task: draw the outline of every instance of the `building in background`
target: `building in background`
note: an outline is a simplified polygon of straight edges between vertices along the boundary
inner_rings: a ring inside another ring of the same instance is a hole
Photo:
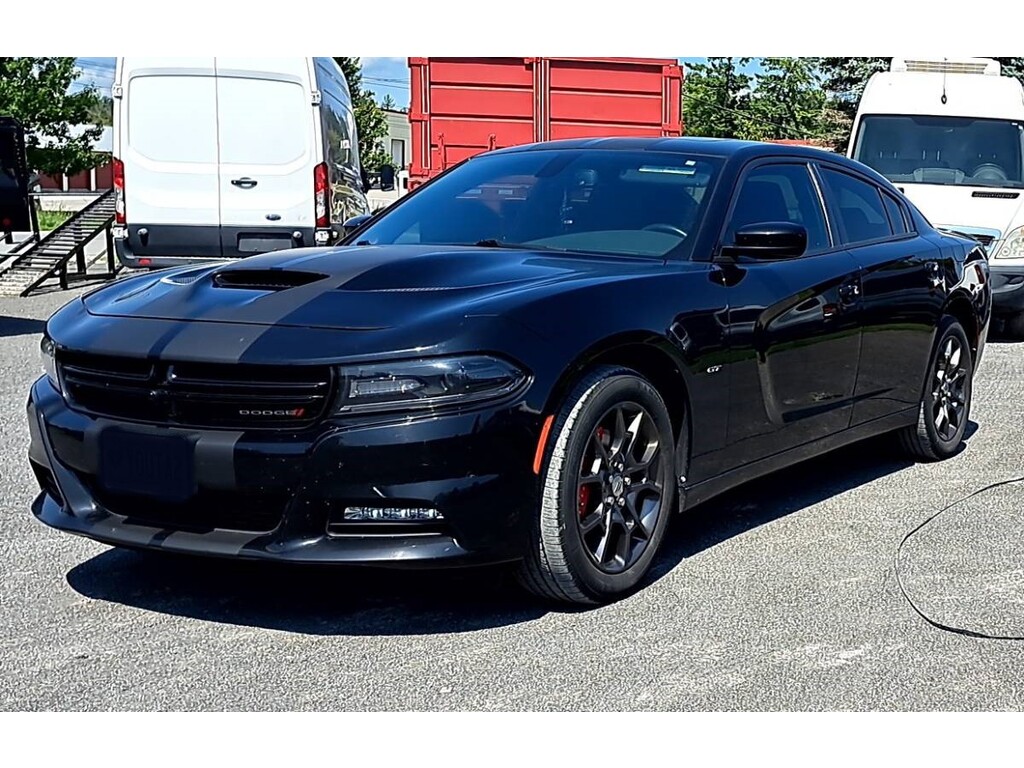
[[[396,171],[407,169],[410,159],[411,130],[409,120],[409,114],[403,111],[385,110],[388,128],[385,145],[391,156],[393,165]]]

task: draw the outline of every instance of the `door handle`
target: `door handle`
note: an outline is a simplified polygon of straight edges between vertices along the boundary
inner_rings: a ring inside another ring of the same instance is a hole
[[[838,291],[840,302],[845,305],[850,305],[856,302],[860,296],[860,285],[854,282],[841,285]]]
[[[258,183],[257,181],[248,177],[245,177],[231,180],[231,184],[240,188],[247,189],[255,187]]]

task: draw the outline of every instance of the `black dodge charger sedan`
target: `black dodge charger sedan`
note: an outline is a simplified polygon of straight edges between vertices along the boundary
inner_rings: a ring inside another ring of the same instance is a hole
[[[856,162],[815,150],[734,141],[668,138],[576,140],[493,151],[463,163],[361,224],[341,247],[293,250],[130,277],[76,299],[50,318],[41,346],[47,373],[32,386],[28,409],[31,466],[42,490],[32,512],[50,526],[115,545],[219,556],[298,562],[420,566],[515,562],[522,584],[543,597],[579,603],[603,602],[634,589],[651,567],[671,517],[739,483],[865,437],[892,432],[913,457],[936,461],[957,452],[968,421],[974,372],[982,355],[992,305],[986,256],[973,241],[939,232],[884,178]]]

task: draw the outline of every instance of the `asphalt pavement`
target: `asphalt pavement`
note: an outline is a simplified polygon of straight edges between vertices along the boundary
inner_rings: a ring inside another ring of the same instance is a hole
[[[142,554],[112,548],[45,528],[28,511],[37,489],[28,467],[24,406],[29,385],[40,372],[38,342],[45,318],[74,294],[58,292],[26,299],[0,299],[0,710],[1018,710],[1024,708],[1024,642],[986,639],[935,628],[915,612],[896,579],[895,554],[905,534],[939,510],[950,508],[907,542],[899,556],[903,590],[933,621],[972,633],[1024,636],[1024,483],[1005,485],[959,501],[989,484],[1024,475],[1024,343],[991,341],[976,382],[970,437],[963,453],[941,464],[910,464],[880,439],[831,454],[730,493],[675,521],[650,583],[637,594],[610,606],[580,612],[542,604],[519,592],[502,571],[396,572],[361,569],[305,569]]]

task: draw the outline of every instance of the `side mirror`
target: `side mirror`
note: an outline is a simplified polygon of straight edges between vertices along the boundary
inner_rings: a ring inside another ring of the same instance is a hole
[[[383,191],[392,191],[395,187],[395,170],[393,166],[389,165],[384,165],[379,168],[380,184],[380,189]]]
[[[744,226],[735,233],[735,243],[721,247],[721,256],[731,260],[741,256],[745,256],[756,259],[771,260],[785,259],[799,257],[806,252],[808,239],[806,230],[803,226],[790,222],[766,222]]]
[[[343,225],[343,236],[347,237],[361,227],[372,218],[372,214],[361,214],[346,220]]]

